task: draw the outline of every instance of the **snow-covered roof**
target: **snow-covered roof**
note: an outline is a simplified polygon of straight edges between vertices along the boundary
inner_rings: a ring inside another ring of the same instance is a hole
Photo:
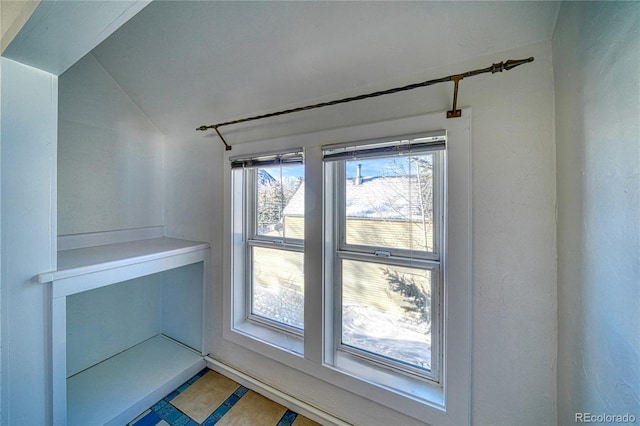
[[[432,204],[431,187],[431,178],[422,181],[422,186],[425,196],[421,198],[417,177],[399,176],[365,177],[360,184],[355,184],[353,179],[348,179],[346,187],[346,217],[385,220],[422,220],[422,211],[426,212],[425,219],[431,219]],[[284,216],[299,216],[304,214],[304,184],[300,186],[283,211]],[[426,204],[423,209],[422,204]]]

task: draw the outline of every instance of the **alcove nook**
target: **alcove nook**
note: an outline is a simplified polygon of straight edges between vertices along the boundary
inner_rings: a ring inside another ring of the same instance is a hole
[[[209,243],[165,237],[164,219],[163,136],[89,53],[58,78],[57,209],[57,269],[38,275],[39,283],[51,283],[53,390],[53,416],[56,424],[123,424],[205,367],[205,348],[203,327],[209,268]]]

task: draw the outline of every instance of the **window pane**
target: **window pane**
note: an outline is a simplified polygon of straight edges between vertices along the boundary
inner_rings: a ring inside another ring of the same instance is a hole
[[[350,244],[412,250],[433,251],[433,181],[432,177],[434,158],[436,153],[418,156],[385,158],[354,161],[346,161],[345,195],[346,233],[346,243]]]
[[[430,370],[431,364],[431,271],[427,270],[349,260],[342,260],[342,344],[402,362],[418,368]]]
[[[252,247],[253,264],[251,313],[277,322],[298,328],[303,330],[304,324],[303,313],[304,297],[303,253],[285,250],[256,247]]]
[[[256,210],[257,226],[256,233],[260,235],[287,238],[304,239],[304,169],[302,165],[284,165],[280,167],[258,168],[256,173],[257,185],[257,195]]]

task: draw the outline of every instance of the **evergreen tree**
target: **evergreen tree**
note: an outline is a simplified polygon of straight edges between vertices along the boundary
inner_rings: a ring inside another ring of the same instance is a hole
[[[259,232],[264,233],[269,232],[269,230],[277,230],[281,234],[279,227],[282,222],[282,212],[295,193],[298,188],[302,183],[302,178],[281,178],[277,179],[273,177],[263,169],[259,169],[258,175],[257,214],[257,219]]]
[[[420,322],[430,322],[431,318],[430,299],[430,289],[426,289],[421,285],[417,283],[413,277],[408,277],[407,274],[400,274],[399,272],[390,270],[389,268],[384,268],[383,272],[389,284],[389,289],[394,292],[399,293],[407,304],[401,307],[407,312],[413,312],[418,314]]]

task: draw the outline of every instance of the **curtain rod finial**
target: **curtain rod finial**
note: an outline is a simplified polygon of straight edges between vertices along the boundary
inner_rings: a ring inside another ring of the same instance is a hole
[[[534,61],[534,57],[530,57],[526,59],[516,60],[507,60],[504,64],[504,68],[505,70],[509,70],[521,65]]]

